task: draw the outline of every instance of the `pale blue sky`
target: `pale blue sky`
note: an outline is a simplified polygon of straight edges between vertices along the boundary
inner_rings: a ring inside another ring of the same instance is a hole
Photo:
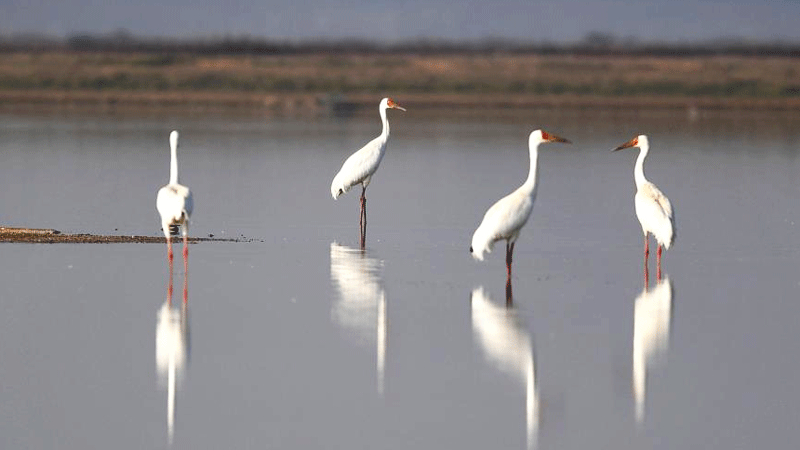
[[[609,32],[621,37],[631,36],[644,40],[690,41],[729,37],[742,37],[747,39],[800,41],[800,0],[757,1],[749,0],[653,0],[631,1],[609,0],[462,0],[346,0],[342,1],[322,0],[144,0],[140,1],[108,0],[0,0],[0,34],[39,32],[59,36],[77,32],[109,32],[123,28],[137,35],[173,37],[198,37],[228,35],[242,35],[293,40],[353,37],[371,40],[394,41],[420,37],[453,39],[497,37],[526,41],[578,41],[590,31]]]

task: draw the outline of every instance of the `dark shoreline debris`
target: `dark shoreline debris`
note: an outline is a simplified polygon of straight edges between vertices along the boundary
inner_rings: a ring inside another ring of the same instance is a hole
[[[0,227],[0,243],[53,243],[96,244],[131,243],[166,243],[166,238],[157,236],[117,235],[98,235],[85,233],[73,234],[66,234],[54,229],[19,228],[5,227]],[[208,242],[255,242],[259,240],[242,237],[236,238],[214,238],[188,237],[189,243]],[[174,241],[180,242],[180,238],[175,238]]]

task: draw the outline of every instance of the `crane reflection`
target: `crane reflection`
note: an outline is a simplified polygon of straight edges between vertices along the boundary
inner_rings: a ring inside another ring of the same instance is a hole
[[[636,406],[636,419],[639,424],[643,421],[645,405],[647,369],[659,356],[664,354],[668,347],[673,293],[671,284],[668,275],[659,281],[652,289],[648,289],[647,284],[641,294],[636,298],[634,308],[633,354],[632,369],[633,389]]]
[[[184,276],[183,295],[183,300],[178,308],[173,306],[172,297],[172,279],[171,274],[166,299],[158,310],[156,328],[156,366],[159,382],[162,386],[166,384],[167,394],[167,426],[169,443],[172,443],[174,432],[174,423],[177,385],[184,375],[189,358],[189,349],[190,345],[188,309],[188,275]]]
[[[355,339],[357,343],[365,345],[376,345],[376,373],[378,394],[383,395],[387,339],[387,314],[386,297],[381,274],[383,262],[368,256],[366,250],[354,249],[334,242],[330,244],[331,278],[338,291],[338,299],[332,304],[331,319]]]
[[[472,327],[474,336],[483,349],[485,358],[499,370],[514,376],[525,386],[526,396],[526,429],[527,445],[529,449],[536,447],[539,423],[539,402],[534,361],[534,352],[531,334],[526,328],[513,305],[513,300],[510,296],[511,288],[507,285],[506,306],[496,305],[482,286],[473,290],[471,294]]]

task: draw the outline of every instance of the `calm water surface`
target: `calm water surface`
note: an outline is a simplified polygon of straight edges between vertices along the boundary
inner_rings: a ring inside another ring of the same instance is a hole
[[[800,315],[798,182],[800,134],[797,122],[779,116],[686,122],[681,118],[540,116],[518,123],[424,121],[409,113],[391,115],[392,135],[386,156],[369,189],[367,249],[358,251],[358,193],[354,191],[333,202],[328,185],[346,156],[379,133],[378,118],[311,121],[0,117],[0,223],[9,226],[53,227],[68,232],[159,235],[154,194],[168,179],[168,131],[181,129],[180,177],[196,196],[191,235],[256,238],[252,243],[204,243],[190,246],[187,307],[182,311],[184,267],[176,263],[173,308],[167,307],[167,265],[164,245],[1,245],[0,267],[0,445],[4,448],[460,448],[621,448],[790,448],[795,441],[800,405],[797,319]],[[483,264],[471,260],[469,239],[487,207],[523,182],[528,170],[527,134],[539,126],[575,141],[574,146],[551,144],[540,149],[540,189],[533,215],[516,245],[512,306],[507,308],[502,243]],[[633,210],[635,149],[611,154],[610,149],[643,131],[652,143],[646,173],[671,199],[677,215],[677,243],[664,257],[664,281],[643,290],[641,232]]]

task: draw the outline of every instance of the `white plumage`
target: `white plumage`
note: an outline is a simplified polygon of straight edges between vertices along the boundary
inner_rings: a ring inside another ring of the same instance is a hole
[[[344,164],[333,180],[331,186],[331,193],[334,200],[357,184],[362,184],[362,191],[360,199],[360,219],[361,249],[365,247],[366,227],[366,203],[365,192],[384,155],[390,131],[386,113],[387,107],[406,111],[389,98],[383,98],[379,105],[379,111],[382,122],[382,130],[381,134],[345,160]]]
[[[379,105],[379,111],[382,122],[382,133],[346,159],[340,170],[333,179],[331,186],[331,196],[335,199],[359,183],[365,190],[370,182],[372,176],[378,168],[385,152],[390,132],[389,124],[386,115],[386,109],[391,108],[405,110],[389,98],[383,98]]]
[[[649,142],[646,135],[640,135],[614,149],[614,151],[632,147],[639,147],[640,151],[635,165],[634,176],[637,189],[635,196],[635,210],[645,238],[645,257],[648,252],[648,233],[653,234],[659,246],[658,251],[658,259],[660,268],[661,247],[669,249],[675,239],[674,226],[674,218],[671,204],[667,197],[652,183],[645,178],[643,166],[646,157],[649,151]]]
[[[637,192],[635,196],[635,208],[637,217],[645,234],[649,232],[653,234],[658,243],[668,250],[674,241],[672,207],[667,197],[652,183],[646,181],[637,187]]]
[[[171,161],[170,159],[170,179],[168,184],[158,190],[156,206],[161,218],[162,229],[167,239],[170,240],[170,227],[177,225],[181,227],[182,236],[188,236],[188,224],[193,208],[193,200],[192,195],[188,187],[179,184],[178,177],[178,168],[177,157],[178,139],[179,135],[177,131],[172,131],[170,135]]]
[[[507,252],[506,256],[509,275],[513,247],[521,229],[527,222],[532,210],[536,195],[538,181],[537,177],[538,147],[541,143],[552,142],[570,143],[570,141],[541,130],[534,130],[529,137],[530,168],[528,177],[524,184],[510,194],[502,198],[489,208],[479,226],[473,234],[470,250],[474,258],[482,261],[485,253],[490,253],[496,240],[507,240]]]

